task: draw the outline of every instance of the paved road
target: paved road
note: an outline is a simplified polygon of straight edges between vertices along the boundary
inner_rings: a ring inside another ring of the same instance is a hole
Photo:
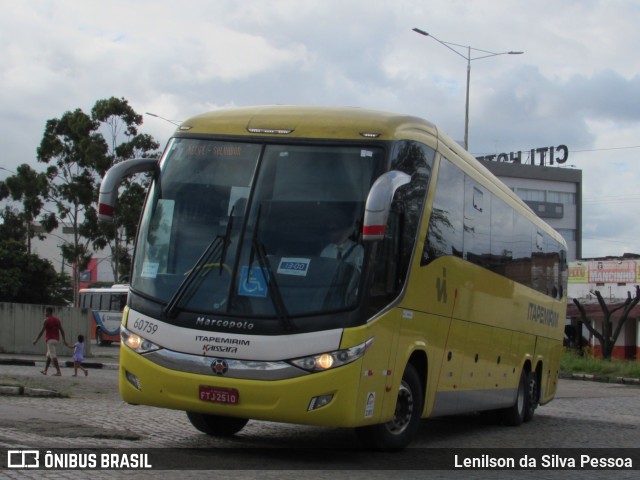
[[[300,478],[299,465],[283,466],[291,472],[274,471],[258,472],[252,470],[269,463],[274,457],[262,449],[275,447],[280,449],[330,447],[343,451],[356,445],[355,435],[349,430],[299,426],[253,421],[239,434],[229,439],[211,438],[194,430],[184,413],[141,406],[130,406],[121,401],[117,392],[117,370],[91,370],[88,377],[71,377],[72,370],[64,368],[62,377],[41,376],[38,367],[0,365],[0,384],[12,383],[58,390],[69,398],[43,398],[24,396],[0,396],[0,448],[171,448],[205,448],[233,447],[243,449],[254,448],[248,468],[251,472],[234,472],[233,478],[293,478]],[[534,421],[516,428],[491,425],[478,416],[462,416],[424,421],[412,447],[432,449],[467,448],[581,448],[637,448],[640,443],[640,387],[569,380],[562,380],[555,401],[537,410]],[[602,478],[603,472],[575,471],[498,472],[414,471],[400,472],[399,478],[513,478],[516,474],[520,478]],[[41,472],[32,472],[32,478],[85,478],[80,472]],[[349,475],[356,478],[388,478],[391,472],[362,470]],[[164,472],[166,478],[202,478],[207,473],[195,472]],[[350,464],[348,456],[336,469],[367,468],[362,463]],[[328,473],[314,469],[306,478],[336,478]],[[616,479],[639,478],[636,472],[616,471]],[[0,471],[0,477],[6,473],[11,478],[25,478],[24,471]],[[94,471],[90,478],[113,478],[114,472]],[[135,478],[154,478],[149,472],[138,472]],[[367,463],[367,456],[357,455],[354,461]]]

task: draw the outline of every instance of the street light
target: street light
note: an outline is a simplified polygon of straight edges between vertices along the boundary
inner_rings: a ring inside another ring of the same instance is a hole
[[[517,55],[525,53],[521,51],[516,51],[500,52],[498,53],[474,48],[449,42],[442,41],[425,31],[418,28],[413,28],[412,30],[417,33],[434,39],[436,41],[452,51],[466,60],[467,60],[467,77],[466,92],[465,115],[464,149],[468,150],[468,136],[469,114],[469,100],[470,78],[471,61],[502,55]],[[453,47],[459,47],[467,50],[467,54],[466,56]],[[472,58],[471,51],[480,52],[481,55]]]
[[[168,122],[176,126],[178,126],[182,123],[181,121],[173,120],[168,119],[156,114],[148,112],[145,112],[145,114],[150,116],[158,118]]]

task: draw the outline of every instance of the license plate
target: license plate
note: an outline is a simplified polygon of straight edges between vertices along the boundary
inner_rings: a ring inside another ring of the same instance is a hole
[[[214,403],[231,404],[239,404],[239,393],[237,389],[210,386],[200,385],[199,390],[199,396],[200,400]]]

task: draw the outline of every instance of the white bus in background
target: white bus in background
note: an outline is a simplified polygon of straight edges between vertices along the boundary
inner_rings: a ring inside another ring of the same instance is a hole
[[[114,342],[120,342],[120,329],[123,311],[126,304],[129,290],[129,285],[123,284],[116,284],[109,287],[80,289],[80,307],[89,309],[91,312],[91,338],[97,345],[108,345]]]

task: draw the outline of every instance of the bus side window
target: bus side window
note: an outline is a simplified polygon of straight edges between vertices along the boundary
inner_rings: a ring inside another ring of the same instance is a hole
[[[463,237],[464,227],[463,223],[464,213],[464,173],[442,156],[440,163],[440,169],[436,186],[436,192],[430,216],[428,230],[422,252],[421,265],[425,266],[437,258],[448,255],[463,257]]]
[[[111,297],[111,306],[110,310],[113,311],[119,311],[117,312],[123,311],[126,305],[127,295],[123,293],[114,293]]]
[[[100,310],[100,299],[101,295],[96,293],[93,293],[89,296],[91,296],[90,307],[92,310]]]

